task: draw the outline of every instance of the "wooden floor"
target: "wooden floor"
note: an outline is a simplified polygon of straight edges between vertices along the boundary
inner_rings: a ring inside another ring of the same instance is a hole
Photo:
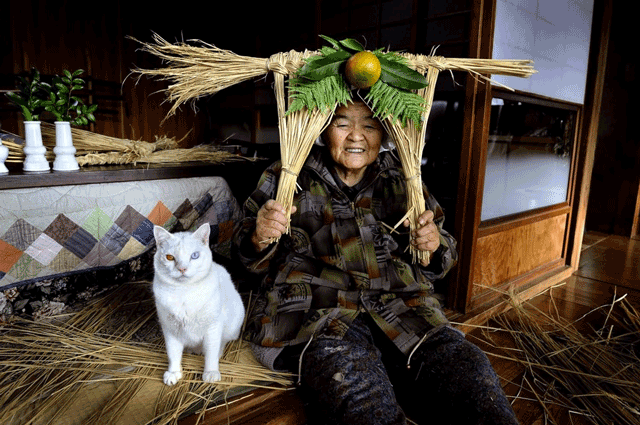
[[[587,233],[584,238],[579,268],[564,284],[541,294],[528,302],[531,306],[545,312],[558,315],[571,321],[575,321],[596,308],[612,302],[614,297],[618,298],[627,294],[626,298],[636,309],[640,308],[640,241],[618,236],[611,236],[594,233]],[[509,361],[492,357],[491,353],[497,351],[483,343],[484,338],[481,330],[477,329],[467,334],[468,339],[477,344],[487,352],[497,373],[501,377],[507,396],[513,400],[512,405],[522,425],[540,425],[548,423],[545,419],[545,412],[537,401],[530,400],[522,394],[523,387],[521,378],[525,368]],[[565,409],[556,408],[551,412],[558,423],[580,425],[592,423],[577,415],[571,414]]]
[[[528,303],[544,311],[552,307],[565,318],[575,320],[597,307],[610,303],[614,296],[620,297],[625,294],[633,306],[640,309],[640,240],[594,233],[587,233],[584,238],[579,269],[563,284],[541,294]],[[248,396],[241,402],[208,414],[202,423],[207,425],[222,424],[276,424],[283,425],[304,424],[305,420],[300,401],[292,391],[265,391],[259,390]],[[514,400],[513,406],[522,425],[537,425],[545,424],[545,414],[539,403],[522,397],[522,387],[519,380],[525,369],[511,361],[490,356],[492,348],[483,343],[484,339],[481,329],[477,329],[468,334],[468,339],[482,347],[489,355],[495,370],[501,378],[508,397]],[[589,423],[557,408],[554,412],[555,417],[565,418],[560,423],[580,425]],[[195,418],[191,417],[182,421],[180,425],[191,425],[196,423]]]

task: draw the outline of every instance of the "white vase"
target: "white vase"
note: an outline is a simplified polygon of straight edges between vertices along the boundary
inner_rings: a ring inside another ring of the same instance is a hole
[[[0,174],[3,174],[8,173],[8,170],[4,163],[7,158],[9,153],[9,149],[5,146],[2,143],[0,139]]]
[[[25,145],[23,149],[25,156],[23,164],[23,170],[28,171],[48,171],[50,168],[49,164],[45,157],[46,149],[43,144],[42,141],[40,121],[25,121]]]
[[[56,155],[53,165],[53,169],[57,171],[74,171],[79,169],[79,166],[75,156],[76,149],[73,145],[70,124],[69,122],[63,122],[55,121],[56,137],[56,145],[53,150]]]

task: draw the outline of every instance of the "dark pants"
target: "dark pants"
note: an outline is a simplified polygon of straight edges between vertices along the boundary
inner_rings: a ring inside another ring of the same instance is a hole
[[[458,332],[446,326],[438,330],[424,342],[412,356],[410,370],[406,366],[406,357],[372,325],[368,326],[368,320],[358,318],[343,339],[314,339],[305,350],[302,361],[302,378],[301,395],[307,406],[308,424],[406,424],[405,412],[410,419],[421,424],[443,424],[470,425],[474,424],[517,425],[518,421],[485,354],[476,346],[468,341]],[[290,361],[291,368],[297,370],[297,362]]]

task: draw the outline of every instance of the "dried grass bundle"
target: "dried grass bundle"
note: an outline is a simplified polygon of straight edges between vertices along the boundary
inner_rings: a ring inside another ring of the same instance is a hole
[[[177,163],[184,162],[199,161],[213,163],[219,163],[236,160],[248,159],[233,153],[217,149],[210,146],[198,146],[191,148],[185,148],[156,151],[146,156],[140,157],[133,153],[122,153],[116,152],[97,154],[90,153],[76,156],[79,166],[93,165],[114,164],[134,164],[138,163],[157,164]]]
[[[417,228],[418,218],[426,210],[421,175],[421,166],[424,147],[427,122],[430,112],[435,91],[435,87],[439,72],[438,68],[432,66],[424,67],[420,64],[414,64],[415,69],[427,77],[427,87],[418,91],[418,95],[424,99],[426,107],[422,115],[422,125],[418,127],[410,120],[405,127],[397,120],[392,117],[386,118],[383,122],[385,129],[395,142],[403,170],[407,186],[407,213],[405,217],[409,219],[410,229]],[[430,258],[430,252],[422,251],[410,246],[410,250],[414,262],[426,260],[428,262]]]
[[[152,70],[146,69],[134,69],[133,72],[139,74],[173,82],[166,90],[168,94],[168,100],[174,103],[167,116],[173,115],[181,105],[208,95],[212,95],[227,87],[252,79],[264,76],[271,70],[287,74],[295,72],[302,64],[303,57],[312,53],[306,52],[301,55],[294,55],[286,56],[287,62],[273,62],[268,59],[243,56],[216,47],[198,40],[193,40],[200,45],[191,45],[183,42],[172,44],[167,42],[155,33],[153,37],[154,43],[142,43],[142,51],[153,54],[168,64],[165,68]]]
[[[572,415],[580,415],[596,424],[630,425],[640,423],[640,315],[624,297],[614,298],[613,303],[596,308],[573,323],[560,317],[556,307],[555,313],[546,313],[530,305],[512,302],[513,310],[496,318],[497,328],[506,331],[515,343],[516,349],[503,349],[504,355],[499,357],[518,362],[526,369],[523,381],[524,390],[532,392],[535,398],[542,406],[549,424],[565,425],[554,418],[553,405],[566,407]],[[599,320],[605,319],[599,329],[594,327],[594,314],[600,314]],[[491,333],[485,331],[485,337],[491,342]]]
[[[271,63],[280,64],[279,71],[274,72],[275,85],[274,90],[276,95],[277,105],[282,170],[279,181],[276,201],[285,206],[287,219],[289,219],[296,186],[297,177],[315,141],[327,126],[335,108],[323,111],[315,108],[311,111],[304,109],[286,113],[288,104],[285,100],[285,81],[284,64],[291,61],[292,56],[296,62],[301,55],[293,51],[288,54],[275,55],[270,59]]]
[[[498,75],[527,78],[538,72],[533,67],[533,61],[529,60],[478,59],[470,58],[446,58],[441,56],[429,55],[402,54],[406,59],[417,68],[428,68],[432,67],[436,68],[440,71],[460,71],[467,72],[479,79],[486,82],[491,82],[506,88],[510,88],[490,79],[489,75]]]
[[[176,424],[179,418],[198,409],[205,406],[223,401],[227,395],[242,388],[271,388],[280,389],[291,384],[291,377],[285,374],[274,373],[259,365],[240,340],[229,345],[220,366],[223,380],[215,384],[206,384],[199,380],[204,361],[201,356],[185,354],[183,359],[184,379],[171,388],[162,384],[162,375],[167,366],[162,339],[155,318],[155,312],[147,282],[138,282],[121,286],[77,313],[52,320],[31,321],[18,319],[0,325],[0,406],[0,424],[78,423],[123,424],[139,423]]]
[[[203,145],[190,148],[179,148],[180,143],[189,135],[187,134],[180,140],[163,136],[157,137],[155,142],[138,141],[107,136],[77,128],[71,128],[73,143],[76,150],[75,156],[79,166],[102,165],[114,165],[144,163],[148,164],[173,163],[197,161],[217,164],[234,160],[251,159],[219,149],[214,146]],[[45,155],[50,162],[56,158],[53,149],[55,145],[55,126],[50,123],[42,122],[41,127],[43,145],[48,148]],[[3,139],[3,143],[9,148],[9,156],[7,162],[20,163],[24,161],[23,146]]]
[[[25,156],[23,152],[23,145],[7,139],[2,139],[2,144],[8,148],[9,152],[7,159],[4,161],[7,163],[23,163]]]
[[[73,127],[71,129],[73,144],[76,149],[76,156],[81,156],[88,153],[109,152],[119,152],[128,153],[138,157],[145,157],[158,150],[173,149],[177,148],[184,138],[177,142],[174,138],[161,137],[154,143],[124,139],[108,136]],[[52,123],[42,122],[41,129],[43,144],[47,147],[53,149],[56,138],[55,127]]]

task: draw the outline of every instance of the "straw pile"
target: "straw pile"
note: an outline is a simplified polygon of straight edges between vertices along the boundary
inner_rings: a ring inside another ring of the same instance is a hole
[[[158,328],[148,282],[138,282],[124,285],[76,313],[44,321],[17,319],[0,325],[0,406],[0,423],[8,425],[51,423],[78,424],[82,423],[123,424],[139,423],[176,424],[178,419],[186,413],[192,414],[200,408],[200,419],[205,411],[202,406],[223,402],[227,395],[248,387],[281,388],[291,383],[290,376],[271,372],[258,364],[240,340],[229,345],[220,364],[222,381],[215,384],[206,384],[201,381],[203,357],[185,353],[183,360],[184,378],[171,388],[161,382],[167,362],[161,335]]]
[[[525,370],[521,391],[533,393],[533,398],[542,406],[548,423],[563,425],[567,422],[559,422],[554,406],[568,409],[571,415],[577,415],[595,424],[631,425],[640,423],[640,314],[624,297],[614,297],[613,303],[597,308],[573,323],[561,318],[556,306],[556,313],[546,313],[529,305],[512,302],[513,310],[496,318],[497,326],[493,331],[505,331],[515,343],[515,349],[500,348],[504,355],[488,353],[487,354],[514,361],[523,366]],[[485,330],[484,336],[492,342],[492,334]]]
[[[154,143],[117,138],[99,134],[77,128],[71,128],[73,143],[76,150],[75,156],[79,166],[133,164],[142,163],[151,164],[188,162],[193,161],[215,163],[221,163],[234,160],[249,159],[211,146],[202,145],[190,148],[179,148],[180,144],[188,134],[182,139],[177,141],[173,138],[157,137]],[[53,149],[56,143],[55,127],[52,123],[41,122],[42,143],[47,148],[46,157],[50,162],[56,158]],[[6,162],[19,163],[24,162],[23,146],[17,143],[3,140],[3,144],[9,148],[9,156]]]

